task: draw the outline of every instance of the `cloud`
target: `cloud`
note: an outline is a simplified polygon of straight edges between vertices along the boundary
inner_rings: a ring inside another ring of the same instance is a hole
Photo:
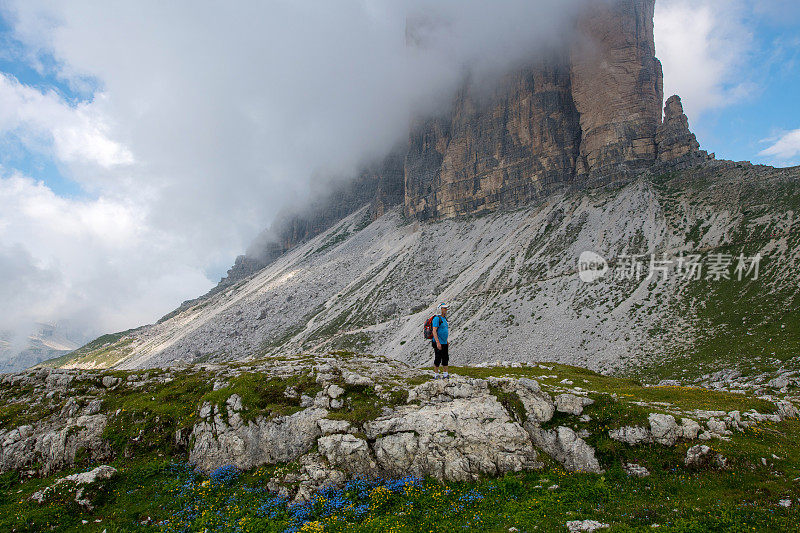
[[[688,116],[694,121],[705,111],[725,107],[741,101],[754,93],[758,87],[749,77],[746,69],[754,44],[754,36],[747,23],[751,11],[748,3],[743,0],[709,0],[702,2],[691,0],[660,0],[656,2],[655,23],[656,54],[663,64],[665,98],[675,93],[681,96]]]
[[[796,129],[784,133],[776,138],[766,139],[761,142],[771,142],[772,144],[767,148],[758,153],[760,156],[770,158],[775,163],[779,165],[795,165],[800,164],[800,129]]]
[[[86,163],[95,164],[105,168],[132,163],[133,159],[131,152],[108,137],[109,127],[97,103],[104,99],[104,95],[98,94],[93,102],[81,103],[73,107],[54,91],[43,92],[22,84],[12,76],[0,72],[0,135],[16,134],[30,150],[45,151],[52,149],[56,158],[64,162]]]
[[[51,321],[77,317],[98,332],[123,329],[152,321],[184,300],[205,292],[232,261],[283,207],[325,187],[331,176],[346,176],[406,138],[411,114],[446,104],[468,65],[487,78],[563,38],[571,16],[586,0],[500,0],[491,3],[459,0],[377,0],[236,2],[235,9],[210,1],[70,2],[8,0],[0,8],[13,33],[6,38],[14,57],[56,84],[33,87],[6,73],[0,74],[0,140],[4,148],[48,159],[66,179],[78,183],[86,194],[78,200],[60,197],[31,170],[0,169],[0,292],[18,290],[13,306],[2,314],[24,321]],[[406,18],[430,17],[425,47],[406,47]],[[81,93],[79,99],[65,97],[59,86]]]
[[[197,294],[209,287],[210,282],[198,267],[190,267],[181,258],[186,256],[183,243],[148,226],[138,205],[105,199],[79,200],[60,198],[41,182],[16,174],[0,178],[0,331],[25,329],[35,322],[56,322],[65,318],[90,327],[94,333],[126,329],[137,323],[144,323],[169,310],[187,294]]]

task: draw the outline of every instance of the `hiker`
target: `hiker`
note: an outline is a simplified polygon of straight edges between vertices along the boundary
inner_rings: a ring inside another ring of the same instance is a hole
[[[432,341],[435,357],[434,356],[435,377],[439,379],[439,366],[442,365],[444,371],[443,375],[444,379],[449,377],[448,368],[449,359],[448,348],[448,325],[446,317],[448,308],[448,304],[443,302],[438,305],[438,312],[431,322],[433,335]]]

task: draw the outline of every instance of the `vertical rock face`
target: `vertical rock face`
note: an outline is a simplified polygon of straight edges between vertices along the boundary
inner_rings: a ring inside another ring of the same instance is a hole
[[[488,98],[480,98],[468,81],[457,96],[449,114],[421,122],[411,132],[405,166],[405,214],[423,218],[451,216],[518,204],[546,195],[557,186],[615,178],[628,171],[651,166],[657,158],[656,131],[661,122],[662,74],[660,62],[655,58],[653,20],[654,0],[617,0],[592,3],[576,22],[575,38],[566,48],[549,59],[507,75]]]
[[[450,116],[431,119],[411,133],[405,165],[405,205],[408,213],[421,218],[448,216],[494,209],[540,196],[549,191],[549,185],[573,177],[580,138],[579,119],[570,93],[569,70],[563,66],[566,60],[562,57],[506,75],[491,95],[484,95],[468,81],[456,98]]]
[[[680,96],[674,95],[667,100],[665,105],[663,122],[659,127],[656,134],[657,154],[658,161],[664,163],[690,163],[714,158],[701,150],[695,136],[689,129],[687,116],[684,114]]]
[[[603,177],[619,170],[646,167],[656,159],[655,134],[660,121],[663,96],[661,63],[656,58],[653,32],[654,0],[618,0],[613,2],[595,2],[579,20],[577,37],[571,51],[571,69],[572,95],[579,113],[582,133],[578,174],[588,174],[592,177]]]

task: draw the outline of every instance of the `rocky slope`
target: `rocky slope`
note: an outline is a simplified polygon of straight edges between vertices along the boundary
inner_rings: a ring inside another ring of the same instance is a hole
[[[798,367],[797,270],[800,253],[797,210],[800,203],[800,169],[778,169],[720,162],[670,174],[645,176],[627,185],[563,193],[534,206],[475,217],[424,223],[407,221],[396,209],[363,226],[364,211],[359,211],[317,237],[289,251],[265,269],[161,323],[104,339],[51,364],[67,366],[137,368],[206,360],[217,361],[338,348],[365,350],[415,365],[429,364],[431,346],[422,339],[421,326],[440,300],[453,301],[450,315],[453,362],[461,365],[497,360],[565,362],[607,372],[638,372],[646,378],[704,379],[727,367],[730,387],[743,374],[742,387],[766,371],[765,381]],[[679,257],[696,254],[707,270],[721,253],[730,259],[726,279],[714,279],[713,272],[702,269],[700,279],[677,272]],[[589,284],[578,275],[578,259],[584,251],[592,251],[607,259],[607,275]],[[762,254],[759,273],[736,272],[739,254],[751,257]],[[657,261],[672,261],[666,273],[656,268],[649,277],[651,254]],[[638,254],[638,270],[631,272],[630,254]]]

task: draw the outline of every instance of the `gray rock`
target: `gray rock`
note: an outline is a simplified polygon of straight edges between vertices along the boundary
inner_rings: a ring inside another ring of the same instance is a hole
[[[561,394],[555,397],[555,406],[557,411],[577,416],[581,415],[585,406],[593,404],[595,402],[589,398],[584,397],[571,394]]]
[[[319,391],[316,395],[313,401],[313,405],[317,408],[326,409],[330,408],[330,399],[328,395],[323,391]]]
[[[489,378],[487,381],[507,393],[513,393],[517,395],[526,411],[527,419],[537,425],[551,420],[555,412],[555,404],[549,395],[541,390],[537,381],[527,378],[516,379],[508,378]]]
[[[773,388],[782,389],[789,385],[789,379],[785,376],[780,376],[773,379],[768,382],[766,385]]]
[[[327,458],[330,464],[340,469],[351,476],[366,477],[371,476],[377,473],[377,463],[370,450],[366,441],[349,434],[333,434],[335,435],[324,436],[318,439],[318,445],[320,454]]]
[[[569,471],[591,472],[598,473],[604,472],[596,458],[594,449],[584,441],[571,429],[561,425],[555,430],[544,430],[531,424],[526,424],[526,428],[530,434],[535,445],[559,462]]]
[[[718,437],[724,435],[730,435],[731,433],[727,428],[727,426],[724,421],[722,421],[712,418],[705,422],[711,435]]]
[[[226,401],[226,405],[229,412],[238,412],[242,410],[243,406],[241,397],[237,394],[232,394]]]
[[[782,419],[789,418],[798,418],[798,409],[791,402],[784,400],[776,402],[778,414]]]
[[[100,412],[102,404],[102,400],[98,399],[94,399],[89,403],[85,409],[85,414],[90,415],[98,414]]]
[[[189,453],[189,461],[202,471],[210,471],[221,466],[232,464],[241,469],[247,469],[262,465],[295,460],[312,448],[321,432],[317,422],[328,414],[328,410],[317,408],[308,408],[291,415],[279,417],[270,420],[260,417],[246,424],[238,416],[231,416],[227,423],[219,413],[215,413],[212,419],[203,420],[193,427],[194,444]]]
[[[368,439],[375,439],[374,450],[379,469],[388,475],[399,476],[410,474],[422,477],[426,475],[453,481],[476,479],[481,475],[493,475],[541,467],[527,433],[518,423],[514,422],[495,397],[485,393],[470,398],[458,397],[470,391],[474,393],[485,389],[478,384],[468,381],[452,387],[444,384],[424,389],[425,393],[416,396],[431,399],[434,403],[400,406],[389,415],[364,424],[364,430]]]
[[[613,439],[631,445],[635,445],[643,443],[650,442],[652,438],[649,429],[639,426],[623,426],[623,427],[611,430],[609,430],[609,436]]]
[[[296,399],[300,397],[299,393],[298,392],[295,387],[291,386],[287,386],[284,392],[284,396],[289,399]]]
[[[698,444],[688,449],[684,462],[687,467],[702,468],[709,467],[724,468],[727,463],[727,459],[720,454],[712,452],[711,448],[706,445]]]
[[[664,445],[671,446],[676,443],[678,436],[678,427],[676,423],[675,418],[671,415],[656,413],[651,413],[648,418],[650,426],[650,432],[654,441]]]
[[[112,376],[104,376],[101,381],[103,386],[108,389],[112,389],[119,385],[121,381],[120,378]]]
[[[678,437],[683,439],[692,440],[697,438],[701,430],[701,426],[694,420],[689,418],[681,418],[681,423],[677,431]]]
[[[478,379],[465,378],[453,376],[451,379],[441,379],[429,381],[417,386],[409,391],[408,402],[425,402],[429,403],[442,402],[447,402],[457,398],[470,398],[486,394],[488,390],[488,384],[486,380]]]
[[[34,427],[28,425],[19,427],[0,438],[0,471],[21,470],[36,462],[40,464],[39,473],[44,475],[74,464],[76,456],[81,449],[93,459],[100,460],[110,456],[109,444],[101,437],[107,422],[106,415],[95,415],[83,415],[73,418],[40,424]]]
[[[342,373],[342,377],[345,383],[349,385],[360,386],[372,386],[376,383],[369,377],[358,374],[354,372],[343,370]]]
[[[299,458],[299,468],[274,478],[267,485],[267,489],[283,497],[290,497],[295,501],[308,501],[316,491],[326,487],[341,487],[347,478],[344,472],[331,468],[326,459],[317,453],[309,453]]]
[[[327,394],[331,399],[335,399],[344,394],[345,390],[338,385],[332,383],[327,389]]]
[[[644,467],[640,465],[633,463],[623,463],[623,470],[627,475],[640,478],[649,476],[650,472]]]
[[[323,435],[329,435],[335,433],[346,433],[351,427],[349,422],[345,420],[332,420],[323,418],[317,421],[318,426]]]
[[[575,521],[569,521],[565,524],[569,533],[592,532],[602,529],[610,528],[610,525],[608,524],[593,520],[585,520],[579,521]]]

